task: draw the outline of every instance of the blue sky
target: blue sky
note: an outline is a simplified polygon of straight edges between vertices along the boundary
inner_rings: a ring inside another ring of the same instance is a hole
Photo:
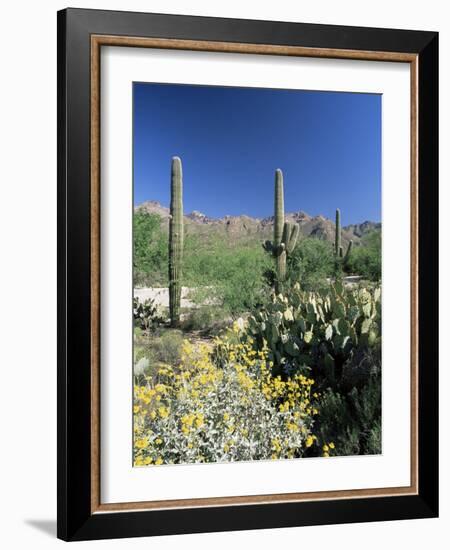
[[[343,224],[381,220],[381,95],[344,93],[141,83],[133,83],[133,98],[134,204],[155,199],[165,206],[169,206],[171,158],[176,155],[181,157],[183,165],[184,209],[186,213],[196,209],[211,217],[245,214],[256,217],[265,217],[273,214],[274,171],[277,167],[283,169],[286,211],[304,211],[311,215],[321,214],[333,219],[336,207],[341,209]]]

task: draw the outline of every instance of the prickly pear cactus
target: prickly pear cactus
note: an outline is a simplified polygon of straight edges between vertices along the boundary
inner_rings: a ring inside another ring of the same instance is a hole
[[[171,193],[170,212],[169,235],[169,305],[170,317],[172,326],[176,326],[179,322],[180,318],[181,290],[182,264],[183,247],[184,233],[182,187],[182,166],[180,157],[173,157],[171,169]]]
[[[299,225],[294,223],[285,222],[284,203],[283,172],[278,168],[275,173],[274,215],[274,234],[273,241],[266,241],[263,245],[264,249],[274,257],[276,266],[277,281],[276,282],[276,291],[279,292],[283,283],[286,278],[286,260],[288,255],[292,253],[295,248],[299,232]]]
[[[341,282],[336,282],[327,289],[316,292],[302,291],[297,283],[287,294],[274,296],[272,302],[248,318],[249,331],[257,349],[267,346],[269,350],[269,357],[273,361],[276,373],[281,372],[287,365],[299,369],[305,366],[310,367],[317,366],[330,371],[330,379],[340,380],[343,365],[352,359],[354,353],[381,344],[381,286],[351,289],[345,287]]]

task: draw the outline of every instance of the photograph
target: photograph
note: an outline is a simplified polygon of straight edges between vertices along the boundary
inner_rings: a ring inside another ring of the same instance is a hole
[[[133,86],[133,300],[129,310],[133,325],[133,446],[129,453],[134,467],[265,460],[330,459],[343,456],[382,455],[382,94],[284,89],[135,82]]]

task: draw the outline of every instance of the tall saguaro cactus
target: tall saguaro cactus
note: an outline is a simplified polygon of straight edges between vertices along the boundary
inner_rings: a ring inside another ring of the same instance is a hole
[[[342,272],[342,267],[348,262],[351,252],[353,244],[352,240],[349,241],[348,248],[344,257],[343,250],[341,234],[342,233],[341,222],[341,216],[340,209],[336,209],[335,228],[335,249],[334,251],[335,255],[336,275]]]
[[[262,245],[266,251],[272,254],[275,260],[277,277],[276,288],[277,292],[281,291],[281,287],[286,278],[286,260],[288,255],[292,253],[295,248],[299,232],[299,224],[285,222],[284,203],[283,172],[278,168],[275,173],[274,215],[274,234],[273,241],[267,241]]]
[[[286,253],[282,246],[282,241],[285,221],[284,218],[284,198],[283,175],[281,170],[277,169],[275,173],[274,211],[274,231],[273,246],[279,248],[278,254],[275,255],[276,267],[279,281],[281,282],[285,279],[286,273]]]
[[[171,168],[171,192],[170,211],[169,234],[169,305],[171,325],[175,326],[179,323],[180,317],[181,291],[182,263],[184,233],[183,208],[182,167],[181,159],[173,156]]]

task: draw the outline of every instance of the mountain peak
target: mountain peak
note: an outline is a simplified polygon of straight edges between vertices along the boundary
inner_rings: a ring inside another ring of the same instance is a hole
[[[342,228],[345,230],[352,233],[358,237],[362,237],[365,234],[371,231],[376,230],[381,230],[381,222],[375,222],[367,220],[359,224],[351,224]]]
[[[208,223],[212,220],[203,213],[199,211],[195,210],[190,213],[186,215],[186,217],[195,222],[202,223]]]
[[[150,200],[142,203],[134,209],[138,211],[143,211],[152,214],[157,214],[163,218],[168,218],[170,214],[170,209],[164,206],[159,202],[155,200]]]

